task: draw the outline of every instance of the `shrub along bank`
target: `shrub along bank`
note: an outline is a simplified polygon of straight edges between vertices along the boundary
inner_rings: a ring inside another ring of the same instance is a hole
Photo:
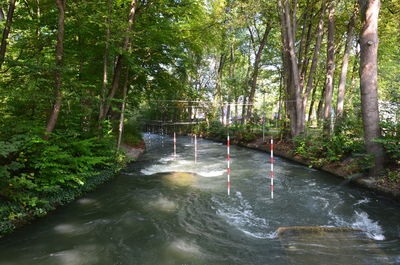
[[[108,180],[119,170],[123,167],[126,161],[124,152],[117,152],[115,148],[115,137],[111,134],[105,134],[101,137],[84,135],[65,131],[61,133],[54,133],[46,140],[34,133],[16,134],[5,141],[0,141],[0,236],[12,231],[17,227],[37,217],[43,216],[58,206],[63,205],[94,189],[100,184]],[[135,143],[139,143],[142,135],[135,133],[131,135],[128,127],[126,138]]]

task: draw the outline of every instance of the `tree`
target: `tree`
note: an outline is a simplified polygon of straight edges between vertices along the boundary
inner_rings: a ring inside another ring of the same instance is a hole
[[[58,9],[58,27],[56,48],[55,61],[55,94],[56,92],[55,98],[55,102],[50,116],[46,128],[46,134],[53,132],[54,128],[56,124],[61,107],[62,97],[61,84],[62,86],[62,69],[64,46],[64,30],[65,8],[65,0],[56,0],[56,4]],[[44,137],[47,138],[47,135]]]
[[[380,0],[359,0],[360,9],[362,24],[362,30],[360,36],[360,80],[361,98],[364,135],[366,149],[368,154],[374,157],[373,167],[369,171],[370,176],[377,176],[383,168],[384,154],[382,144],[373,141],[381,137],[378,101],[378,93],[377,72],[378,66],[377,57],[378,45],[379,41],[378,36],[378,20],[380,8]]]
[[[285,0],[283,3],[279,0],[278,5],[280,13],[282,38],[284,50],[283,56],[285,63],[288,68],[286,72],[288,101],[291,131],[291,136],[295,137],[304,132],[304,119],[301,95],[302,88],[301,85],[297,57],[295,47],[295,15],[291,14],[290,10],[289,1]]]
[[[248,103],[249,104],[247,110],[246,120],[249,121],[251,117],[252,113],[253,106],[255,93],[256,92],[257,82],[261,60],[262,55],[266,44],[267,42],[268,36],[271,29],[271,23],[270,21],[266,24],[264,33],[257,51],[255,55],[255,58],[253,67],[253,71],[251,77],[251,85]],[[254,38],[252,38],[253,42],[253,46],[254,44]]]
[[[326,9],[326,2],[327,1],[323,0],[321,4],[321,10],[320,17],[317,28],[317,32],[316,43],[315,43],[313,56],[309,73],[305,92],[303,96],[303,107],[304,109],[305,110],[307,105],[307,101],[310,93],[313,91],[312,102],[311,101],[310,114],[311,113],[314,103],[316,88],[313,89],[314,79],[318,65],[319,55],[322,42],[324,33],[324,20]],[[306,63],[305,65],[303,64],[304,73],[306,69]],[[304,114],[305,115],[306,113],[304,110]],[[311,114],[308,116],[310,117],[312,115]]]
[[[327,56],[327,66],[326,77],[324,107],[324,134],[329,136],[331,129],[331,117],[332,113],[331,109],[333,93],[334,83],[335,59],[334,35],[335,33],[335,23],[334,19],[335,15],[335,0],[330,0],[329,4],[328,25],[328,33]]]
[[[109,110],[111,105],[111,101],[114,97],[118,87],[119,87],[119,83],[123,64],[124,53],[128,52],[130,41],[129,33],[131,34],[133,24],[136,11],[136,0],[132,0],[130,6],[128,18],[128,25],[126,30],[124,39],[123,43],[122,52],[117,56],[116,63],[114,69],[114,73],[110,91],[108,96],[107,101],[104,105],[104,109],[100,113],[99,120],[100,122],[104,119],[107,114]]]
[[[129,68],[127,68],[126,71],[125,79],[123,87],[123,91],[122,100],[120,117],[118,131],[117,146],[117,150],[120,150],[122,139],[124,127],[124,125],[125,119],[124,121],[125,114],[126,102],[128,89],[129,81]]]
[[[353,42],[355,22],[357,15],[358,11],[357,4],[348,24],[347,35],[345,46],[344,56],[343,57],[342,66],[339,84],[338,88],[337,103],[337,110],[336,114],[337,120],[338,122],[342,118],[344,107],[345,88],[346,84],[348,68],[351,48],[353,47]]]
[[[0,49],[0,70],[2,66],[2,65],[4,62],[6,51],[8,36],[10,32],[13,16],[16,4],[16,0],[10,0],[7,15],[5,26],[3,31]],[[2,9],[1,12],[2,16],[4,19],[4,15]],[[2,20],[1,18],[0,21]]]
[[[110,36],[111,18],[112,8],[112,4],[113,0],[107,0],[107,15],[105,23],[106,23],[105,45],[103,59],[103,76],[101,92],[100,98],[99,115],[99,121],[101,122],[105,114],[103,113],[105,110],[105,99],[107,90],[108,80],[108,66],[109,56]],[[100,128],[101,127],[101,123],[99,123]]]

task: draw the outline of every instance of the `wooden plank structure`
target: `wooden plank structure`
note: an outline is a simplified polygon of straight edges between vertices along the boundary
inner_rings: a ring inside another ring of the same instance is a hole
[[[384,252],[370,239],[366,235],[361,229],[329,227],[309,226],[294,226],[292,227],[280,227],[277,231],[278,237],[285,251],[288,264],[304,264],[311,265],[315,264],[334,265],[350,264],[353,265],[378,264],[389,264]]]

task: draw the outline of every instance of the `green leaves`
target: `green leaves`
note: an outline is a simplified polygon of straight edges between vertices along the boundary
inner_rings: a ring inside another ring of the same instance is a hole
[[[398,123],[390,122],[386,121],[388,122],[382,122],[381,124],[383,132],[383,137],[380,139],[376,139],[373,141],[377,142],[382,143],[390,159],[391,164],[394,165],[400,166],[400,124]]]

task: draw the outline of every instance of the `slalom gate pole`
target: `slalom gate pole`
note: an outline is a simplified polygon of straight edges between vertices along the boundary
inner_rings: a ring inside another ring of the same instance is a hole
[[[173,140],[173,144],[174,150],[173,148],[174,153],[173,154],[175,160],[176,158],[176,133],[174,132]]]
[[[198,152],[197,148],[198,150],[197,143],[197,136],[195,133],[194,137],[194,141],[195,151],[195,163],[197,163],[197,150]]]
[[[228,133],[227,140],[227,180],[228,195],[230,195],[230,138]]]
[[[271,169],[270,174],[271,184],[271,199],[273,199],[274,195],[274,152],[273,154],[274,147],[273,138],[271,138],[270,145],[270,155],[271,153],[270,161]]]
[[[162,147],[164,150],[164,129],[165,128],[161,127],[161,137]]]

